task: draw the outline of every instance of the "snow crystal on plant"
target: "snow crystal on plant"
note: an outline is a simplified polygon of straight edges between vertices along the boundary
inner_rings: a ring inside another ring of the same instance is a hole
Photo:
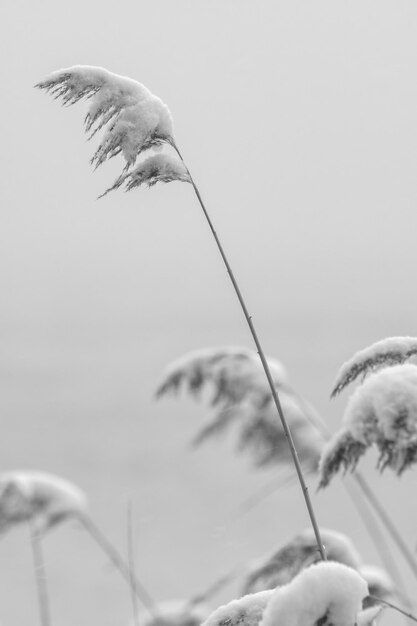
[[[404,364],[385,368],[373,374],[358,388],[350,398],[343,417],[343,427],[325,447],[320,464],[320,469],[322,476],[320,486],[325,486],[339,467],[343,466],[347,469],[354,469],[358,459],[370,445],[376,445],[379,451],[378,465],[382,471],[385,467],[390,467],[398,474],[417,461],[417,366],[410,364]]]
[[[225,347],[206,348],[190,352],[176,360],[167,368],[163,381],[155,394],[161,396],[168,392],[177,392],[183,383],[188,384],[188,390],[192,393],[198,393],[206,383],[212,383],[215,393],[212,400],[212,404],[222,401],[240,401],[250,392],[261,389],[263,393],[268,385],[258,354],[252,350],[244,347],[225,346]],[[278,360],[267,358],[274,382],[278,386],[286,384],[287,378],[284,366]]]
[[[49,92],[56,98],[62,98],[65,104],[74,104],[84,97],[91,100],[85,123],[87,132],[91,132],[90,137],[107,124],[107,129],[101,142],[92,159],[92,163],[98,166],[121,152],[130,167],[142,151],[163,141],[173,142],[172,118],[168,108],[161,99],[154,95],[143,85],[129,78],[112,73],[103,68],[90,66],[75,66],[54,72],[36,86]]]
[[[256,626],[260,623],[264,610],[272,596],[273,591],[269,590],[248,595],[232,601],[225,605],[219,607],[203,622],[202,626]]]
[[[366,376],[371,371],[381,367],[402,363],[413,356],[417,354],[417,338],[411,337],[390,337],[379,341],[357,352],[347,361],[342,365],[336,377],[332,393],[332,397],[336,395],[359,376]]]
[[[259,468],[275,464],[287,464],[292,465],[292,454],[284,430],[275,405],[270,399],[262,404],[258,403],[256,399],[237,406],[236,411],[240,410],[239,450],[250,450],[255,463]],[[315,426],[309,421],[306,413],[305,406],[301,406],[298,398],[280,390],[280,404],[290,429],[299,458],[305,468],[316,470],[323,445],[323,438]]]
[[[364,443],[355,439],[347,429],[342,428],[327,442],[323,448],[319,464],[320,481],[319,488],[327,486],[333,476],[342,468],[346,471],[349,470],[353,471],[362,455],[365,454],[368,444]]]
[[[44,531],[68,517],[85,514],[87,507],[87,500],[85,494],[77,487],[70,482],[58,476],[36,471],[12,471],[0,475],[0,530],[4,531],[15,524],[23,522],[29,519],[35,519],[40,530]]]
[[[294,536],[291,540],[272,553],[254,563],[243,584],[242,593],[252,593],[263,590],[275,588],[276,586],[286,584],[294,578],[298,573],[321,559],[317,546],[317,540],[312,529],[308,528]],[[360,556],[352,542],[345,534],[329,529],[320,529],[321,538],[326,550],[327,561],[335,561],[349,566],[355,569],[359,567],[361,560]]]
[[[187,169],[183,162],[178,158],[164,153],[160,153],[147,158],[132,170],[120,176],[115,182],[103,195],[125,184],[127,192],[143,184],[151,186],[158,182],[162,182],[166,183],[174,181],[191,182],[191,179]]]
[[[266,608],[260,626],[314,626],[320,619],[320,624],[330,624],[334,626],[354,626],[362,605],[362,601],[368,594],[367,584],[355,570],[339,563],[321,562],[304,570],[288,584],[275,590]]]

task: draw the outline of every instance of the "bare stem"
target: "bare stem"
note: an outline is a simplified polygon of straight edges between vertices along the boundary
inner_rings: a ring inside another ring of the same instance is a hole
[[[417,620],[416,616],[385,600],[383,600],[375,596],[371,595],[367,596],[372,599],[372,600],[376,602],[392,609],[398,612],[399,612],[410,619],[416,622],[417,622]]]
[[[406,544],[399,533],[396,527],[381,504],[373,491],[369,486],[361,474],[355,471],[354,476],[357,483],[366,496],[368,501],[377,513],[379,517],[411,569],[416,577],[417,579],[417,563]]]
[[[129,499],[127,509],[127,552],[128,556],[129,578],[129,583],[131,592],[131,596],[133,613],[133,622],[134,626],[139,626],[139,624],[137,596],[134,590],[135,570],[134,550],[133,533],[133,526],[132,521],[133,519],[132,504]]]
[[[28,523],[30,534],[34,569],[37,591],[39,611],[40,621],[41,626],[50,626],[51,622],[50,615],[50,607],[48,590],[47,586],[45,565],[42,547],[42,537],[36,525],[36,521],[28,517]]]
[[[326,560],[325,548],[321,539],[319,528],[304,477],[299,459],[288,424],[284,415],[276,388],[262,347],[259,340],[251,317],[226,255],[201,197],[199,190],[192,177],[177,146],[174,143],[174,148],[187,169],[193,188],[223,260],[241,307],[258,352],[271,392],[283,429],[289,445],[298,477],[307,508],[316,539],[318,547],[322,560]]]
[[[151,615],[156,618],[158,617],[155,602],[145,588],[139,581],[135,575],[130,571],[129,567],[125,562],[116,549],[90,517],[84,515],[79,518],[83,526],[103,551],[118,570],[129,585],[133,585],[132,589]]]
[[[375,510],[370,510],[370,504],[368,499],[361,493],[362,498],[360,500],[357,493],[353,491],[350,481],[345,481],[344,485],[356,508],[360,517],[366,528],[382,560],[387,571],[392,577],[396,587],[397,595],[401,597],[408,609],[412,608],[412,603],[407,594],[405,585],[402,576],[390,551],[378,524],[375,518],[376,514]],[[358,472],[354,472],[352,479],[356,481],[356,486],[358,487],[357,475],[361,476]]]

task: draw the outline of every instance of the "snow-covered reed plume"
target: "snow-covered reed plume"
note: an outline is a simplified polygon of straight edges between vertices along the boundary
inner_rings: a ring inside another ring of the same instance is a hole
[[[178,393],[182,388],[197,397],[204,388],[210,388],[214,392],[211,401],[212,406],[221,403],[226,404],[240,402],[250,395],[257,394],[270,395],[269,388],[257,353],[245,347],[229,346],[205,348],[187,353],[174,361],[166,368],[163,380],[155,393],[158,398],[170,393]],[[277,360],[268,357],[268,361],[275,385],[280,387],[287,386],[287,376],[284,366]]]
[[[361,623],[361,614],[362,602],[368,593],[367,584],[356,571],[340,563],[322,562],[311,566],[301,572],[289,583],[273,590],[262,591],[247,595],[215,610],[203,624],[203,626],[262,626],[311,626],[328,624],[334,626],[354,626],[357,622]]]
[[[188,600],[176,600],[158,603],[155,607],[155,615],[151,615],[147,612],[139,613],[139,622],[141,626],[199,626],[208,616],[211,610],[207,607],[203,605],[190,604]]]
[[[85,118],[85,129],[91,139],[99,130],[105,130],[101,141],[90,162],[96,167],[120,154],[125,158],[127,171],[133,166],[140,155],[148,149],[174,143],[172,117],[168,108],[161,99],[153,94],[142,84],[132,79],[112,73],[101,67],[85,66],[79,65],[53,72],[35,86],[47,91],[56,98],[61,98],[64,105],[72,105],[85,98],[90,101],[88,111]],[[169,182],[176,180],[191,182],[187,170],[179,158],[162,153],[152,160],[140,165],[129,173],[125,172],[107,191],[115,189],[126,183],[126,189],[130,190],[144,183]]]
[[[169,183],[176,180],[190,183],[190,176],[183,162],[174,156],[163,153],[158,153],[147,158],[141,162],[132,170],[124,173],[114,182],[113,186],[104,192],[103,196],[125,184],[126,192],[145,184],[150,187],[159,182]]]
[[[347,361],[342,366],[337,374],[331,395],[333,397],[340,393],[349,384],[359,377],[365,378],[367,374],[382,367],[390,366],[403,363],[412,357],[417,355],[417,338],[411,337],[390,337],[379,341],[357,352]]]
[[[287,465],[292,463],[291,454],[282,424],[276,419],[276,410],[273,404],[271,394],[258,355],[254,351],[244,348],[226,346],[218,348],[208,348],[191,352],[176,360],[168,367],[163,380],[156,393],[157,397],[176,392],[185,387],[193,396],[198,396],[206,388],[211,390],[210,404],[214,407],[205,423],[193,440],[194,445],[198,445],[214,437],[222,434],[234,424],[238,432],[238,451],[249,451],[256,466],[263,467],[278,464]],[[300,400],[290,389],[285,369],[279,361],[270,358],[268,360],[275,385],[280,389],[280,402],[290,426],[300,460],[306,469],[316,470],[323,443],[322,436],[309,419],[312,410],[306,402]]]
[[[198,445],[219,434],[228,428],[233,422],[236,426],[237,432],[237,451],[248,451],[256,467],[269,467],[275,465],[291,466],[291,456],[282,426],[276,419],[273,403],[269,402],[261,406],[255,402],[248,400],[214,412],[194,439],[194,444]],[[312,471],[317,470],[318,463],[323,445],[323,440],[319,432],[307,419],[305,412],[296,399],[288,394],[281,392],[281,404],[291,428],[292,434],[297,450],[300,461],[305,469]]]
[[[274,590],[268,590],[246,595],[238,599],[233,600],[227,604],[219,607],[202,623],[202,626],[257,626],[261,621],[263,614],[268,603],[272,598]]]
[[[255,562],[250,568],[244,579],[242,587],[242,594],[247,594],[274,588],[288,583],[300,572],[314,563],[320,561],[320,556],[318,552],[314,534],[311,529],[305,529],[272,553]],[[328,529],[321,529],[321,534],[325,547],[328,561],[340,562],[354,569],[359,569],[361,558],[352,541],[344,534]]]
[[[75,485],[63,478],[50,474],[38,471],[10,471],[0,475],[0,534],[18,524],[31,520],[35,523],[38,533],[43,533],[52,527],[70,517],[78,517],[84,515],[87,510],[87,499],[84,493]]]
[[[362,606],[362,601],[368,594],[367,584],[356,571],[342,564],[333,562],[315,564],[304,570],[288,584],[275,590],[265,610],[260,626],[311,626],[328,624],[334,626],[354,626],[357,622]]]
[[[369,376],[350,398],[344,414],[342,427],[325,446],[320,463],[320,487],[325,487],[340,469],[353,470],[361,457],[369,447],[375,446],[379,452],[378,467],[382,470],[388,467],[399,475],[417,461],[417,366],[410,364],[403,364],[382,369]]]

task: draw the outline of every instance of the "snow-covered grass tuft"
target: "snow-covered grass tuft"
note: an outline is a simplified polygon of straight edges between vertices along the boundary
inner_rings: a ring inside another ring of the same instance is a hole
[[[333,562],[321,562],[304,570],[288,584],[275,590],[265,610],[260,626],[315,626],[316,624],[338,626],[354,626],[362,607],[362,601],[368,594],[367,584],[355,570],[342,564]]]
[[[335,474],[342,468],[345,474],[348,471],[354,471],[360,458],[364,455],[367,449],[368,445],[358,440],[346,429],[342,427],[323,448],[319,466],[320,480],[319,488],[326,487]]]
[[[320,463],[320,487],[325,487],[342,466],[346,470],[353,470],[357,463],[368,447],[375,445],[379,452],[378,466],[382,472],[387,466],[399,475],[417,461],[417,366],[410,364],[403,364],[382,369],[370,376],[352,395],[345,410],[342,429],[325,445]]]
[[[219,607],[203,622],[202,626],[257,626],[261,621],[264,611],[274,592],[271,590],[267,590],[252,594],[246,595],[241,598],[232,601],[225,605]]]
[[[49,529],[67,518],[82,516],[87,513],[87,499],[85,495],[77,486],[63,478],[50,474],[38,471],[10,471],[0,475],[0,532],[3,533],[17,524],[25,522],[30,519],[34,521],[39,533],[43,533]]]
[[[315,626],[316,624],[338,626],[354,626],[361,611],[363,599],[368,595],[367,583],[354,569],[342,564],[333,562],[322,562],[310,566],[301,572],[287,584],[272,590],[261,591],[244,596],[216,609],[203,624],[203,626],[288,626]]]
[[[354,354],[351,358],[342,365],[336,377],[331,396],[333,397],[340,393],[346,386],[361,376],[365,378],[367,374],[379,368],[403,363],[410,358],[417,355],[417,338],[411,337],[390,337],[379,341]]]
[[[235,412],[238,426],[238,451],[249,451],[255,466],[262,468],[279,465],[291,466],[291,455],[282,425],[277,419],[273,403],[269,401],[262,405],[255,402],[248,401],[234,406],[229,410]],[[282,408],[285,413],[300,460],[304,469],[311,471],[316,471],[323,446],[323,438],[315,426],[311,424],[306,415],[305,407],[300,405],[297,398],[281,391],[280,400]],[[207,426],[205,432],[200,433],[197,439],[198,444],[207,439]]]
[[[168,108],[161,99],[153,94],[142,84],[132,79],[112,73],[101,67],[85,66],[78,65],[54,72],[35,86],[46,91],[56,98],[61,98],[64,105],[71,105],[84,98],[89,100],[89,107],[85,119],[85,129],[90,139],[99,131],[105,129],[102,139],[91,160],[92,164],[97,167],[117,155],[122,154],[126,162],[127,169],[133,166],[138,156],[144,151],[165,143],[174,144],[172,117]],[[153,175],[148,177],[150,184],[160,181],[185,180],[185,172],[181,173],[182,178],[177,177],[182,166],[181,159],[175,158],[178,163],[174,167],[174,157],[169,160],[170,165],[165,164],[165,171],[161,171],[160,176],[154,171]],[[132,173],[128,181],[128,188],[133,188],[148,180],[140,180],[140,172],[136,170],[136,175]],[[128,177],[122,175],[109,190],[118,188]],[[170,166],[171,176],[167,173]]]
[[[196,350],[188,353],[172,362],[166,369],[163,380],[155,393],[157,398],[161,397],[170,393],[178,393],[183,387],[191,394],[197,397],[203,389],[211,386],[214,392],[211,401],[211,405],[234,403],[239,402],[248,396],[256,392],[268,393],[268,388],[264,373],[257,353],[245,347],[223,346]],[[268,357],[269,363],[274,382],[278,387],[287,385],[287,377],[284,366],[277,360]]]
[[[272,553],[254,563],[243,580],[242,593],[246,594],[274,588],[288,583],[301,571],[320,560],[320,556],[312,529],[308,528],[294,536],[291,540]],[[329,529],[321,529],[321,536],[326,549],[326,554],[328,561],[335,561],[356,569],[360,568],[361,558],[352,541],[345,534]]]
[[[176,392],[185,387],[193,396],[198,396],[205,389],[211,389],[210,403],[213,409],[206,422],[194,438],[193,445],[199,445],[222,434],[234,424],[238,431],[238,451],[249,451],[256,467],[264,467],[278,464],[291,465],[292,461],[291,454],[282,424],[277,417],[270,390],[258,355],[255,351],[244,348],[227,346],[219,348],[207,348],[189,353],[174,362],[168,367],[163,380],[156,393],[157,397]],[[299,457],[305,469],[316,470],[323,443],[322,436],[309,419],[312,408],[294,394],[290,388],[284,366],[278,361],[268,357],[271,373],[276,387],[280,389],[280,402],[289,424]]]
[[[154,185],[158,182],[162,182],[166,183],[175,181],[179,181],[191,183],[191,179],[187,170],[183,162],[176,157],[164,153],[160,153],[149,157],[144,160],[132,170],[124,173],[116,180],[112,186],[103,193],[101,197],[125,184],[125,190],[130,191],[144,184],[150,187]]]

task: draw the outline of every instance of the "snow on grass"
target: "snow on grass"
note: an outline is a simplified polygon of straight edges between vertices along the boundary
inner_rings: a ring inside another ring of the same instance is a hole
[[[272,590],[259,591],[242,597],[216,609],[203,624],[203,626],[261,626],[315,626],[316,624],[338,626],[354,626],[361,612],[363,599],[368,595],[368,587],[363,578],[353,569],[343,564],[332,562],[320,562],[303,570],[287,584]]]
[[[244,347],[224,346],[220,347],[206,348],[190,352],[172,362],[166,369],[163,380],[155,393],[158,398],[170,393],[177,393],[182,388],[197,397],[204,387],[211,386],[214,392],[211,402],[212,404],[242,401],[246,396],[254,392],[260,392],[265,393],[269,388],[258,354],[252,350]],[[277,360],[268,357],[268,362],[274,382],[278,387],[286,384],[287,378],[284,366]]]
[[[274,592],[271,590],[267,590],[252,594],[246,595],[241,598],[233,600],[227,604],[219,607],[203,622],[202,626],[257,626],[261,621],[264,611]]]
[[[362,607],[362,601],[368,594],[367,584],[355,570],[342,564],[333,562],[320,562],[304,570],[288,584],[275,590],[265,610],[260,626],[313,626],[317,624],[337,626],[354,626]]]
[[[388,467],[399,475],[417,461],[417,366],[410,364],[402,364],[382,369],[373,374],[358,388],[350,398],[344,414],[342,427],[325,446],[320,463],[320,487],[325,487],[341,467],[346,471],[354,469],[359,459],[371,445],[375,445],[379,451],[378,466],[382,470]]]
[[[114,182],[113,186],[106,190],[102,195],[103,196],[125,184],[126,191],[130,191],[135,188],[145,184],[149,187],[153,186],[158,182],[162,182],[166,183],[174,181],[179,181],[191,183],[191,179],[187,169],[182,161],[175,157],[164,153],[160,153],[149,157],[144,160],[132,170],[124,173]]]
[[[379,341],[357,352],[347,361],[342,365],[336,377],[331,396],[333,397],[340,393],[344,388],[360,376],[364,378],[369,373],[379,368],[402,363],[413,356],[417,355],[417,338],[411,337],[390,337]]]
[[[65,105],[71,105],[82,99],[89,99],[89,106],[85,121],[85,129],[91,139],[100,129],[105,131],[91,161],[97,168],[107,160],[122,154],[127,164],[125,170],[129,170],[142,152],[165,143],[174,145],[172,117],[168,108],[161,99],[150,92],[144,85],[128,77],[120,76],[100,67],[78,65],[53,72],[35,86],[46,91],[57,99],[61,98]],[[128,191],[145,182],[152,184],[174,180],[188,180],[188,173],[181,160],[175,156],[146,164],[127,175],[119,177],[107,191],[118,188],[126,180]]]
[[[39,532],[44,532],[58,523],[70,517],[84,515],[87,510],[87,499],[84,493],[75,485],[61,477],[38,471],[11,471],[0,474],[0,532],[4,532],[15,525],[32,519],[36,522]]]
[[[179,392],[182,387],[194,396],[198,396],[206,389],[210,389],[211,393],[210,403],[213,409],[206,422],[193,439],[193,445],[199,445],[222,434],[234,424],[238,433],[238,451],[248,451],[257,467],[264,467],[279,464],[292,466],[292,456],[281,422],[278,417],[262,364],[257,353],[246,348],[227,346],[218,348],[208,348],[191,352],[173,362],[167,369],[163,380],[156,392],[157,397]],[[308,403],[297,397],[290,388],[284,367],[278,360],[267,358],[276,387],[280,389],[280,402],[290,428],[301,461],[306,469],[316,469],[323,445],[323,440],[316,426],[312,424],[313,410]]]
[[[288,583],[300,572],[307,567],[321,560],[313,530],[308,528],[294,536],[291,540],[272,553],[254,563],[245,577],[243,584],[242,593],[246,594],[273,588]],[[328,561],[334,561],[342,563],[355,569],[359,568],[361,561],[361,557],[351,540],[345,534],[329,529],[320,529],[321,538],[325,546]]]

